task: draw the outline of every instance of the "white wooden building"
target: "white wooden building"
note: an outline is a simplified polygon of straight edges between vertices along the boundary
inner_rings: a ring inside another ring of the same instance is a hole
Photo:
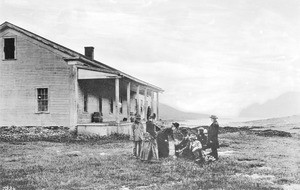
[[[0,75],[0,126],[67,126],[71,128],[78,127],[78,130],[84,130],[98,132],[103,135],[115,132],[128,133],[131,115],[139,113],[145,121],[148,108],[159,117],[159,93],[164,92],[161,88],[143,81],[98,61],[94,60],[94,47],[85,47],[85,55],[81,54],[44,38],[10,23],[6,22],[0,25],[1,52]],[[92,114],[95,112],[101,112],[103,116],[103,123],[92,123]]]

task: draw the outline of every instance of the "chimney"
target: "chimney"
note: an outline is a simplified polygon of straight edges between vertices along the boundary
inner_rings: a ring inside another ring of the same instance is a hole
[[[93,60],[94,60],[94,47],[85,47],[85,56]]]

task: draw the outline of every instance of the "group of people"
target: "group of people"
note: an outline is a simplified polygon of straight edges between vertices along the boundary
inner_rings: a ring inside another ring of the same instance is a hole
[[[219,148],[218,133],[219,129],[219,125],[217,121],[218,118],[214,115],[210,116],[212,123],[209,127],[208,130],[203,128],[202,127],[198,128],[197,133],[194,133],[188,130],[187,128],[179,129],[180,133],[183,135],[183,139],[178,143],[175,146],[176,153],[174,154],[178,157],[182,157],[194,160],[198,163],[202,163],[207,159],[214,160],[218,160],[218,154],[217,149]],[[205,154],[203,150],[209,149],[210,147],[211,151],[209,154]]]
[[[157,126],[154,122],[156,115],[154,114],[149,117],[146,123],[146,130],[141,121],[141,116],[137,114],[134,121],[132,125],[132,134],[131,138],[134,142],[133,155],[143,161],[150,161],[157,160],[160,158],[167,157],[169,156],[170,148],[169,140],[173,141],[175,145],[175,157],[181,157],[191,159],[198,163],[203,163],[208,156],[212,157],[214,160],[218,160],[218,154],[217,149],[219,148],[218,135],[219,125],[217,121],[218,118],[214,115],[210,116],[212,123],[208,128],[208,130],[201,128],[198,129],[197,133],[193,133],[192,131],[187,128],[179,127],[178,122],[172,123],[172,127],[168,127],[162,128]],[[211,151],[208,155],[204,154],[204,150],[208,149],[209,147]]]

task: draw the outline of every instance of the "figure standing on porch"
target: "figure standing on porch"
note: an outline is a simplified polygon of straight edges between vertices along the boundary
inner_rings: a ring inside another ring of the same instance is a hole
[[[147,119],[148,121],[151,116],[151,110],[150,106],[148,106],[147,111]]]
[[[211,148],[211,153],[208,154],[212,156],[217,160],[218,160],[218,154],[217,149],[219,148],[218,133],[219,129],[219,125],[217,121],[217,116],[213,115],[210,116],[210,117],[213,123],[209,126],[208,131],[208,137],[207,144],[207,148]]]
[[[134,156],[139,157],[141,149],[142,140],[143,138],[144,128],[142,123],[141,122],[141,115],[137,114],[135,118],[135,120],[133,124],[132,125],[132,135],[131,139],[132,139],[134,143],[133,154]]]

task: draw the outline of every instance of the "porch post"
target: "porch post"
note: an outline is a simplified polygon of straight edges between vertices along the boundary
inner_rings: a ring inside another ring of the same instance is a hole
[[[138,106],[137,114],[140,114],[140,101],[139,97],[140,85],[138,85],[137,88],[137,93],[136,91],[137,95],[136,93],[137,103],[137,108]]]
[[[116,106],[116,110],[115,115],[117,124],[121,123],[120,122],[119,117],[119,109],[120,111],[119,102],[119,78],[116,78],[115,81],[115,94]]]
[[[128,82],[127,87],[127,121],[130,121],[130,113],[131,109],[130,94],[130,88],[131,84],[132,83]]]
[[[76,63],[77,62],[68,62],[68,65],[72,65],[72,71],[71,69],[72,75],[70,75],[70,85],[71,83],[70,90],[70,114],[69,127],[74,127],[77,132],[78,116],[78,92],[79,94],[78,73]]]
[[[156,105],[157,111],[157,120],[159,120],[159,92],[155,93],[157,94],[157,107]]]
[[[144,117],[147,121],[147,90],[148,92],[147,88],[145,88],[144,93],[144,105],[142,105],[144,108]]]

